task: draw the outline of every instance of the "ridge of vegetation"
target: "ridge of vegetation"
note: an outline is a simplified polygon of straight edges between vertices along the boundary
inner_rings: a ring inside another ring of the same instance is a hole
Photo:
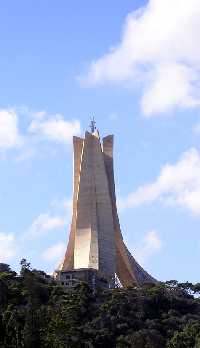
[[[53,281],[46,280],[44,272],[32,269],[24,258],[21,262],[21,270],[19,275],[12,271],[9,265],[0,263],[0,348],[85,348],[101,347],[121,348],[200,348],[200,284],[182,283],[175,281],[169,281],[165,283],[147,284],[141,287],[135,286],[110,290],[97,289],[93,290],[85,283],[81,283],[70,289],[65,288]]]

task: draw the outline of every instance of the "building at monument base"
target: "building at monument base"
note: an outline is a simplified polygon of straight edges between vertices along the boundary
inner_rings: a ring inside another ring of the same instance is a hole
[[[98,287],[107,289],[116,287],[116,283],[114,279],[111,284],[103,275],[102,276],[98,270],[90,268],[86,268],[84,269],[74,269],[66,271],[55,271],[55,276],[58,283],[59,281],[60,285],[62,285],[68,287],[72,287],[81,282],[87,282],[91,288],[98,288]]]
[[[156,282],[136,261],[131,254],[124,243],[122,235],[117,211],[113,163],[113,135],[109,135],[103,138],[101,143],[99,134],[95,126],[94,121],[92,121],[91,128],[91,132],[85,132],[85,138],[73,137],[74,155],[74,173],[73,196],[73,208],[71,228],[70,232],[68,245],[64,259],[58,270],[55,271],[55,277],[62,285],[69,286],[74,284],[78,281],[85,281],[92,285],[110,288],[115,287],[116,276],[123,287],[134,284],[142,284],[146,282]]]

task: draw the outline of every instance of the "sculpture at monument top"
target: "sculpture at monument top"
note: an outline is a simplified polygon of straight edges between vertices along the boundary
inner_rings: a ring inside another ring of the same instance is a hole
[[[73,136],[74,156],[74,172],[73,195],[73,210],[71,226],[68,245],[64,259],[59,269],[59,273],[82,270],[93,270],[102,278],[106,279],[112,288],[113,280],[116,274],[122,286],[127,286],[134,283],[139,284],[146,282],[155,282],[156,280],[147,273],[136,261],[124,243],[122,235],[117,211],[113,163],[113,135],[109,135],[103,138],[101,142],[98,130],[96,128],[94,118],[91,122],[91,132],[86,131],[85,138]]]

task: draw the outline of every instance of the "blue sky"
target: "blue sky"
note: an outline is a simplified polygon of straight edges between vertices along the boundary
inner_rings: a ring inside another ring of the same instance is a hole
[[[171,279],[199,281],[200,241],[199,231],[200,215],[200,151],[199,147],[200,127],[199,108],[200,104],[199,85],[200,50],[198,41],[200,6],[197,0],[184,4],[178,0],[165,0],[109,2],[77,1],[20,1],[16,3],[9,1],[1,4],[0,19],[0,40],[1,44],[0,67],[0,261],[9,263],[13,268],[18,269],[19,260],[25,256],[34,267],[52,272],[63,256],[69,230],[72,188],[72,135],[83,135],[88,126],[91,116],[95,116],[101,136],[115,134],[115,173],[120,219],[124,238],[133,254],[152,275],[161,280]]]

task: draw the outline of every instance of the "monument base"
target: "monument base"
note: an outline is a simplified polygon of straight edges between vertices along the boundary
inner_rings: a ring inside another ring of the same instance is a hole
[[[109,279],[106,277],[100,274],[98,270],[90,268],[84,268],[80,269],[75,269],[64,271],[56,270],[54,273],[54,277],[57,282],[64,286],[68,287],[72,287],[81,282],[86,282],[93,288],[103,288],[107,289],[116,287],[115,286],[115,279]]]

